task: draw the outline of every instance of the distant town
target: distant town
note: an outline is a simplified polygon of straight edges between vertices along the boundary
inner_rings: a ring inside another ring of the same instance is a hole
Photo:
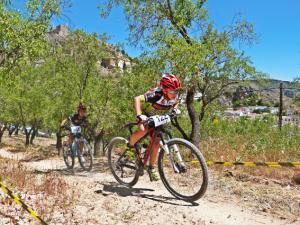
[[[278,116],[279,111],[279,107],[258,106],[248,106],[246,107],[242,107],[234,109],[235,108],[227,108],[224,112],[224,116],[227,118],[237,119],[241,117],[247,117],[251,119],[255,119],[262,118],[266,115],[272,114],[270,115]],[[290,124],[294,124],[295,125],[300,126],[300,112],[296,110],[290,110],[292,109],[285,111],[284,112],[282,118],[282,125]]]

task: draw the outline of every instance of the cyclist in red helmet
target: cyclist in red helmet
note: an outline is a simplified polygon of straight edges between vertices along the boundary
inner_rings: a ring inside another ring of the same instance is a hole
[[[132,134],[130,140],[129,147],[131,147],[141,138],[149,131],[145,128],[142,122],[148,119],[147,117],[160,114],[164,114],[171,110],[177,109],[179,102],[179,92],[181,88],[181,82],[179,78],[172,74],[166,73],[161,77],[159,86],[146,92],[145,94],[134,97],[134,107],[136,115],[137,120],[139,124],[139,130]],[[150,156],[150,161],[148,171],[151,181],[155,181],[159,180],[159,176],[155,168],[156,166],[157,156],[159,148],[159,137],[154,142],[152,150]]]
[[[62,121],[61,126],[61,128],[65,128],[66,130],[70,130],[70,126],[72,125],[86,127],[84,128],[88,127],[88,121],[86,115],[86,106],[81,102],[80,102],[77,108],[77,113],[69,117]],[[65,145],[69,145],[73,143],[74,137],[72,133],[71,132],[68,136],[68,140],[63,143]]]

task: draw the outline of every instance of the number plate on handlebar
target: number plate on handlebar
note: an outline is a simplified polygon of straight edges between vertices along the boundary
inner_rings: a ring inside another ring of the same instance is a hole
[[[71,126],[71,133],[76,134],[81,133],[81,127],[79,126]]]
[[[156,116],[152,116],[154,123],[155,127],[157,127],[170,122],[171,120],[170,116],[168,115],[161,116],[157,115]]]

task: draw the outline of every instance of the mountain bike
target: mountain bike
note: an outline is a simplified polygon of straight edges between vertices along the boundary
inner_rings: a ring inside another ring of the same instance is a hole
[[[93,163],[93,150],[91,146],[86,139],[82,136],[81,131],[81,127],[79,126],[70,126],[70,130],[74,137],[73,143],[70,145],[64,145],[63,148],[63,155],[64,161],[68,169],[72,169],[74,166],[75,162],[75,158],[78,157],[79,164],[80,164],[84,171],[89,171],[92,169]]]
[[[152,146],[155,137],[160,137],[160,149],[158,155],[158,170],[162,181],[167,190],[174,196],[179,199],[192,202],[197,200],[203,196],[207,188],[208,182],[208,170],[206,162],[200,150],[193,144],[185,139],[177,138],[172,138],[170,134],[164,126],[178,115],[173,114],[159,116],[159,115],[149,117],[143,124],[148,128],[148,133],[135,144],[133,148],[129,148],[127,143],[130,141],[123,137],[114,137],[108,145],[108,159],[109,167],[115,179],[121,184],[130,187],[135,185],[138,181],[139,177],[144,174],[144,169],[146,169]],[[145,152],[141,151],[141,145],[149,135],[151,138]],[[131,135],[132,133],[132,129],[139,123],[129,123],[123,127],[129,129]]]

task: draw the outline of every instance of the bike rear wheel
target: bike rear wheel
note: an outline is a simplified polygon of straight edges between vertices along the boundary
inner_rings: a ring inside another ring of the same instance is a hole
[[[109,167],[113,175],[118,182],[123,185],[131,187],[137,183],[139,177],[138,168],[136,161],[135,150],[133,149],[129,149],[127,146],[128,141],[125,138],[121,137],[114,137],[110,142],[108,146],[108,161]]]
[[[86,171],[90,171],[92,169],[93,163],[93,151],[91,145],[84,139],[82,142],[82,147],[80,147],[79,148],[78,160],[82,168]],[[80,144],[78,145],[80,146]]]
[[[63,145],[63,155],[64,161],[68,169],[72,169],[74,166],[75,162],[75,158],[72,153],[71,146],[67,145]]]
[[[208,169],[204,158],[200,151],[196,146],[189,142],[183,139],[175,138],[168,141],[167,143],[170,153],[169,157],[162,148],[160,152],[158,158],[158,168],[160,176],[164,185],[171,194],[177,198],[186,201],[192,202],[197,200],[203,196],[207,188],[208,182]],[[174,165],[176,169],[174,170]]]

